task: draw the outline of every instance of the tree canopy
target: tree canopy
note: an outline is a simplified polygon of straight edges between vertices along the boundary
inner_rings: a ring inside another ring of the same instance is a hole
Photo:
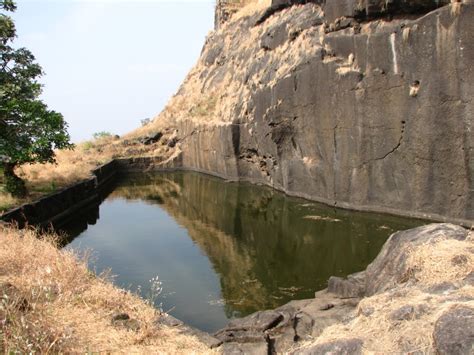
[[[14,168],[19,165],[27,163],[40,163],[55,162],[54,150],[72,147],[67,129],[67,124],[60,113],[50,110],[39,98],[42,87],[38,80],[43,74],[41,66],[35,62],[35,57],[27,48],[14,49],[11,45],[16,35],[16,30],[13,21],[5,12],[16,10],[16,4],[11,0],[0,0],[0,59],[0,161],[3,165],[6,183],[6,189],[13,194],[20,196],[26,193],[23,181],[15,175]]]

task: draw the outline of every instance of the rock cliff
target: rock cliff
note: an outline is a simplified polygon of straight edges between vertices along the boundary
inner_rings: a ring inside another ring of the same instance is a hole
[[[285,192],[344,208],[378,211],[443,220],[472,225],[474,218],[474,135],[473,127],[474,67],[474,4],[424,0],[407,1],[347,0],[307,1],[275,0],[271,3],[246,1],[243,7],[234,1],[230,12],[223,0],[217,5],[216,30],[208,36],[199,60],[166,108],[147,129],[156,132],[162,130],[173,131],[174,165],[235,180],[241,179],[268,185]]]

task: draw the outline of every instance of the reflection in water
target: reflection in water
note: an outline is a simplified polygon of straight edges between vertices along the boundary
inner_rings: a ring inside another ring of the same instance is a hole
[[[101,219],[71,243],[72,248],[92,248],[98,252],[96,269],[111,267],[121,286],[142,284],[157,274],[163,279],[167,296],[162,300],[166,308],[175,306],[174,315],[204,330],[212,331],[224,325],[229,318],[244,316],[255,311],[276,307],[292,299],[313,297],[315,291],[326,287],[327,279],[332,275],[345,275],[364,269],[375,257],[388,236],[395,231],[416,226],[422,222],[389,216],[337,210],[296,198],[291,198],[273,190],[244,183],[228,183],[212,177],[187,172],[149,175],[142,174],[129,176],[119,181],[116,188],[101,206]]]

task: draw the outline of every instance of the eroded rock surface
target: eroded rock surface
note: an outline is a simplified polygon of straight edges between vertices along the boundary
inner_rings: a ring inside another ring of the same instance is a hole
[[[233,180],[247,180],[268,185],[285,192],[341,207],[378,211],[443,220],[469,225],[474,222],[474,132],[473,128],[474,63],[474,5],[470,3],[454,3],[447,6],[445,1],[420,0],[410,1],[329,0],[325,2],[311,1],[275,1],[270,8],[255,7],[254,11],[232,12],[208,38],[199,61],[161,115],[147,128],[156,132],[166,129],[177,130],[176,141],[170,147],[176,150],[174,166],[203,172]]]
[[[448,309],[436,322],[433,335],[436,351],[440,354],[472,354],[474,351],[474,307],[468,307],[460,306]]]
[[[410,353],[422,349],[428,353],[436,351],[442,354],[471,354],[474,338],[473,327],[474,313],[474,289],[467,278],[474,264],[474,237],[469,230],[450,224],[433,224],[393,234],[386,243],[378,256],[364,271],[350,276],[346,279],[330,278],[328,289],[316,293],[314,299],[294,301],[273,310],[261,311],[244,318],[234,320],[214,335],[223,344],[219,349],[225,353],[248,353],[343,354],[382,353],[391,352]],[[462,263],[451,263],[452,255],[458,255],[462,249],[464,257]]]

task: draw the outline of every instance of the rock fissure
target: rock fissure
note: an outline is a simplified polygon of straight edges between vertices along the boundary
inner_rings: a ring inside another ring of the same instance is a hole
[[[359,166],[358,164],[357,168],[361,168],[367,165],[372,162],[384,160],[385,159],[398,150],[402,144],[406,125],[406,121],[403,121],[400,136],[396,145],[382,156],[376,157],[369,160],[362,162]]]

